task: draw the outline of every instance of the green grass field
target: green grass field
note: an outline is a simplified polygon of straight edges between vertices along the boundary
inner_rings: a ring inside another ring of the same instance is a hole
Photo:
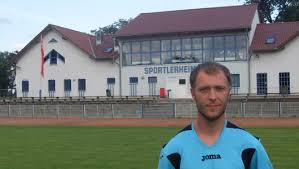
[[[0,168],[3,169],[152,169],[157,167],[157,162],[161,146],[181,128],[170,127],[85,127],[63,126],[0,126]],[[299,128],[277,128],[273,129],[268,128],[264,129],[248,129],[254,134],[260,136],[274,164],[275,169],[294,169],[298,168],[299,144]]]

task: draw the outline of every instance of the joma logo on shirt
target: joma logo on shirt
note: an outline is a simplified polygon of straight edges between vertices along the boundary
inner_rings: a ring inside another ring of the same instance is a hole
[[[221,159],[221,158],[220,154],[212,154],[208,155],[202,156],[202,160],[200,161],[210,160],[217,159]]]

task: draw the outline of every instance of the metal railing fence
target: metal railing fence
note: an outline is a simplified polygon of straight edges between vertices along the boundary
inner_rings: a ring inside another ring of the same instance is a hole
[[[157,97],[147,98],[127,98],[81,98],[71,99],[55,98],[42,100],[37,98],[24,98],[20,100],[1,100],[0,105],[0,117],[20,117],[43,118],[60,118],[71,117],[94,118],[191,118],[196,117],[197,113],[196,104],[190,99],[161,99]],[[289,100],[281,99],[232,99],[228,105],[226,111],[226,116],[237,117],[299,117],[299,99],[293,99]]]

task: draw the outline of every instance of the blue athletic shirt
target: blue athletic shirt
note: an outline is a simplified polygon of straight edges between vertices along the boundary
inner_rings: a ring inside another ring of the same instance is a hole
[[[264,148],[259,139],[255,137],[248,132],[228,121],[225,121],[225,125],[217,141],[212,145],[207,145],[201,141],[196,132],[193,123],[189,125],[182,130],[165,145],[163,147],[160,154],[160,158],[158,166],[158,169],[272,169],[272,164]]]

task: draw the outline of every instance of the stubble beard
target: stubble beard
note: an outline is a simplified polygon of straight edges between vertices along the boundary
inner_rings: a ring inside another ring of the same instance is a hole
[[[214,122],[218,120],[218,119],[224,115],[225,111],[223,111],[220,113],[214,116],[210,116],[206,113],[202,111],[199,110],[198,114],[199,112],[202,116],[204,118],[209,122]]]
[[[203,118],[209,122],[214,122],[216,121],[224,115],[225,111],[225,109],[226,105],[224,105],[222,109],[224,110],[220,110],[220,113],[218,113],[215,115],[210,115],[204,111],[203,110],[200,105],[199,105],[196,103],[198,111],[198,112]]]

